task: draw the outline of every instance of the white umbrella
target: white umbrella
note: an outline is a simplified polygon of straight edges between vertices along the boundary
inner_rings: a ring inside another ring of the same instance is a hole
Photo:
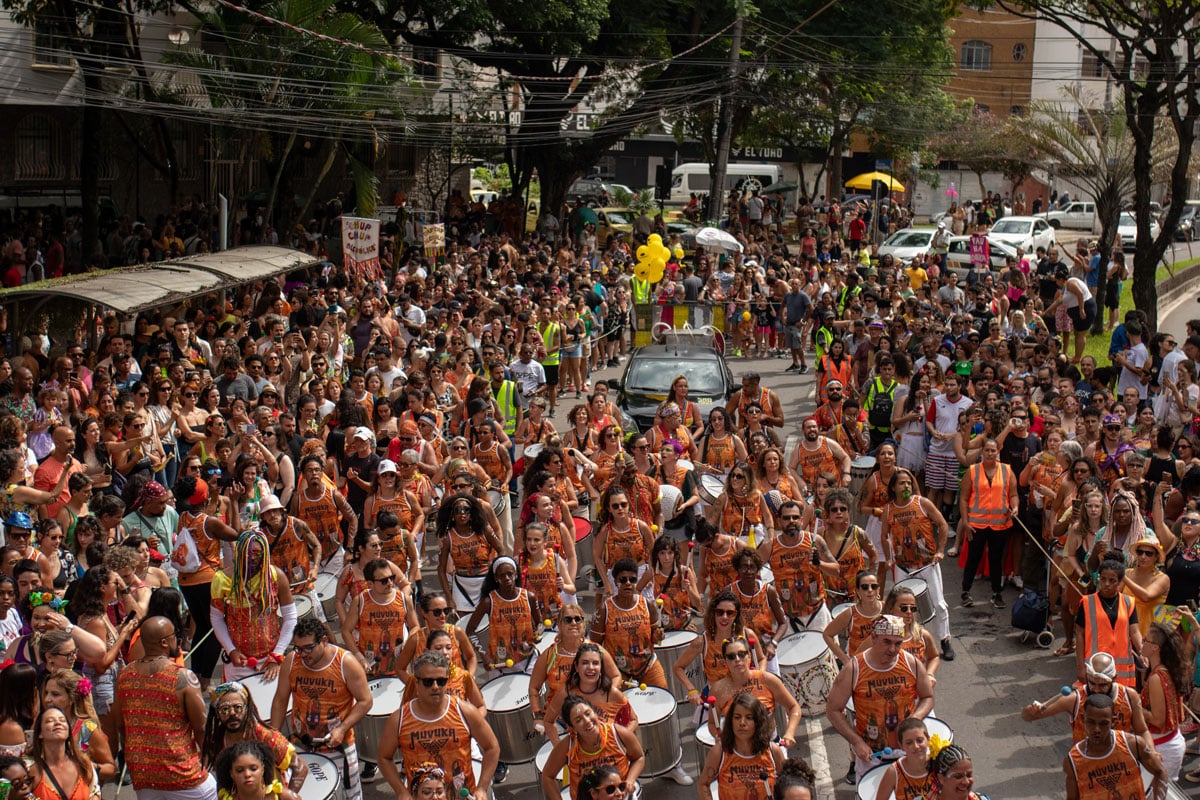
[[[731,234],[713,227],[705,227],[696,232],[695,238],[696,244],[707,246],[716,246],[728,251],[743,252],[743,246]]]

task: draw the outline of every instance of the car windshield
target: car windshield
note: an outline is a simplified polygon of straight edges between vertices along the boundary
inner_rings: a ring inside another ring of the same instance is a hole
[[[721,363],[714,359],[684,360],[634,357],[626,379],[626,390],[646,394],[666,394],[675,378],[681,374],[687,377],[690,394],[698,396],[718,396],[723,392]]]
[[[629,220],[620,212],[608,211],[610,212],[606,212],[607,218],[610,224],[616,225],[629,224]]]
[[[884,246],[899,247],[920,247],[928,245],[930,241],[932,233],[925,231],[907,231],[895,233],[884,242]]]
[[[1119,227],[1136,227],[1136,223],[1132,214],[1126,213],[1121,213],[1119,219]]]
[[[1024,234],[1029,232],[1029,222],[1021,220],[1001,219],[992,226],[991,231],[994,234]]]

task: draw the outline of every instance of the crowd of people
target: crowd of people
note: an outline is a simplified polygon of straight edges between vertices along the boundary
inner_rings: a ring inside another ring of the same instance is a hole
[[[331,760],[350,800],[380,774],[398,797],[485,796],[509,771],[485,696],[488,682],[519,676],[529,683],[528,719],[550,748],[541,787],[556,798],[562,768],[574,800],[638,796],[647,760],[629,690],[674,692],[715,741],[697,776],[700,798],[805,800],[817,778],[798,755],[800,715],[824,713],[852,751],[851,784],[882,764],[881,797],[970,798],[975,780],[969,753],[929,728],[938,670],[955,656],[941,562],[957,557],[963,568],[960,604],[974,606],[976,579],[986,579],[993,608],[1006,609],[1005,584],[1065,635],[1055,656],[1074,655],[1076,693],[1025,709],[1027,720],[1066,712],[1076,744],[1065,764],[1068,796],[1099,799],[1107,776],[1150,770],[1158,786],[1184,771],[1200,590],[1199,320],[1184,343],[1133,312],[1113,331],[1109,365],[1067,350],[1066,335],[1090,323],[1084,269],[1059,262],[1057,251],[1023,257],[1008,273],[971,273],[965,291],[936,251],[906,264],[872,256],[861,212],[802,201],[793,227],[749,217],[729,224],[743,251],[674,256],[658,287],[634,274],[634,241],[595,242],[571,224],[516,237],[450,228],[446,253],[435,262],[389,238],[379,278],[331,266],[132,317],[33,320],[0,361],[0,517],[5,525],[0,578],[0,770],[18,797],[84,799],[106,782],[130,781],[141,799],[298,796],[314,755]],[[746,371],[729,402],[701,412],[682,364],[648,431],[630,430],[599,371],[618,364],[633,345],[634,303],[725,305],[730,351],[777,357]],[[797,693],[787,642],[808,633],[820,640],[836,678],[817,699]],[[814,401],[785,408],[773,379],[815,369]],[[402,695],[379,732],[366,724],[383,685]],[[678,631],[694,635],[668,662],[663,638]],[[658,774],[688,786],[694,781],[681,761]],[[782,448],[793,427],[802,434],[790,454]]]

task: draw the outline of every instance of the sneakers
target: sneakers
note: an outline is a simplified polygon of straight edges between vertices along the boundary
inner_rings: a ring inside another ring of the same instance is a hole
[[[969,592],[962,592],[960,599],[961,605],[966,608],[970,608],[974,606],[975,602]]]
[[[666,774],[666,777],[681,786],[691,786],[694,782],[693,778],[689,775],[680,763],[676,765],[672,771]]]
[[[378,768],[376,764],[369,762],[363,762],[363,766],[360,777],[361,782],[365,784],[374,782],[378,777]]]
[[[783,372],[788,373],[798,372],[800,369],[800,365],[796,364],[788,366]]]
[[[799,374],[803,375],[809,373],[809,368],[807,364],[805,364],[800,366],[799,370]]]
[[[941,659],[948,662],[955,660],[955,653],[952,647],[951,641],[949,637],[946,638],[941,641]]]
[[[501,784],[507,779],[509,771],[508,765],[502,762],[498,762],[494,774],[493,782],[497,784]]]
[[[854,761],[852,760],[844,779],[848,785],[855,786],[857,782],[856,770]]]
[[[959,553],[958,547],[956,545],[948,548],[945,555],[949,558],[956,558]]]
[[[992,595],[990,603],[994,609],[1003,609],[1007,606],[1000,592]]]

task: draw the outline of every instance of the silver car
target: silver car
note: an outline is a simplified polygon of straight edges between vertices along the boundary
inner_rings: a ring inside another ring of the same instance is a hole
[[[880,257],[890,254],[897,260],[907,263],[918,255],[924,255],[929,251],[932,238],[936,232],[937,228],[907,228],[898,231],[888,237],[880,246],[878,252]]]

